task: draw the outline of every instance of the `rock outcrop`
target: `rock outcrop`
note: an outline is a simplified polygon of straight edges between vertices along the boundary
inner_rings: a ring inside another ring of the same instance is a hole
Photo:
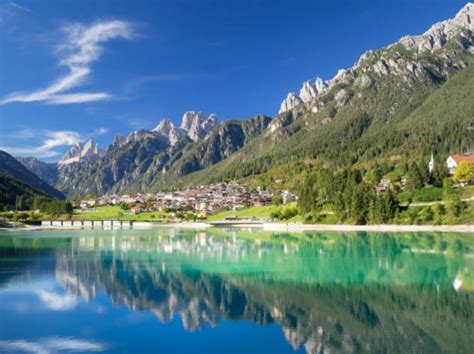
[[[293,92],[290,92],[287,96],[287,98],[281,103],[279,111],[279,114],[286,112],[303,103],[303,100]]]
[[[180,127],[189,137],[192,141],[197,141],[202,139],[215,127],[219,124],[218,118],[215,114],[211,114],[206,117],[203,112],[193,111],[189,111],[184,114],[182,118],[182,122]]]
[[[442,47],[450,40],[456,37],[460,44],[466,41],[471,42],[472,40],[472,32],[474,32],[474,3],[468,3],[460,10],[454,18],[434,24],[431,28],[421,35],[415,36],[405,36],[401,38],[399,42],[407,48],[418,53],[427,52],[432,52]]]
[[[165,118],[159,123],[157,127],[152,130],[152,131],[157,133],[164,137],[168,142],[169,145],[174,146],[186,133],[181,129],[180,129],[174,125],[170,119]]]
[[[98,159],[103,155],[103,151],[100,149],[99,145],[95,143],[92,139],[88,139],[88,140],[84,142],[80,142],[71,147],[66,153],[63,157],[58,163],[59,167],[75,163],[87,163],[92,162]]]

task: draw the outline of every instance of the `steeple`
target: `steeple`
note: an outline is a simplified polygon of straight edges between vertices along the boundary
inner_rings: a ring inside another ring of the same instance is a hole
[[[431,152],[431,157],[428,167],[430,175],[431,174],[434,168],[434,162],[435,164],[434,158],[434,154],[435,153]]]

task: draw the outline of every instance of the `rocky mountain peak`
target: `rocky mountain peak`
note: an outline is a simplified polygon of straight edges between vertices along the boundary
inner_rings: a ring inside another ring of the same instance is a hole
[[[169,145],[174,146],[185,134],[182,130],[175,126],[171,120],[167,118],[161,120],[157,127],[155,127],[152,131],[157,133],[164,137],[167,141],[168,141]]]
[[[118,147],[124,144],[122,143],[125,143],[126,139],[126,137],[124,135],[118,134],[114,137],[112,144],[113,146]]]
[[[440,22],[435,24],[423,34],[415,36],[405,36],[400,39],[399,43],[403,44],[407,49],[415,51],[416,53],[427,52],[431,52],[442,47],[451,39],[460,36],[462,43],[462,39],[470,39],[467,37],[472,37],[472,32],[474,31],[474,3],[467,3],[456,15],[454,18]],[[471,33],[467,33],[467,29]]]
[[[321,78],[317,77],[315,83],[311,83],[313,82],[309,81],[304,82],[303,87],[301,88],[299,96],[303,102],[309,102],[323,92],[327,87],[327,85]]]
[[[181,126],[180,128],[188,135],[191,140],[196,141],[203,139],[211,130],[219,124],[218,118],[214,113],[206,117],[204,113],[199,111],[188,111],[183,114]]]
[[[315,86],[312,82],[308,80],[309,81],[304,82],[302,88],[301,88],[299,96],[303,102],[307,102],[311,100],[318,95],[318,92]]]
[[[303,103],[303,100],[293,92],[290,92],[287,96],[285,100],[281,103],[279,111],[279,114],[290,110],[299,105]]]
[[[98,144],[94,142],[90,137],[89,139],[84,142],[80,142],[71,147],[65,154],[62,159],[57,164],[61,166],[68,165],[74,163],[87,161],[91,161],[97,159],[102,156],[103,153]]]

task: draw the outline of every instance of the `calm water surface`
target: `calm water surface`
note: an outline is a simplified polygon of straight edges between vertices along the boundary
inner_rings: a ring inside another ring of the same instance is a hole
[[[164,229],[146,230],[48,231],[0,234],[0,353],[110,352],[163,353],[474,353],[474,234],[412,233],[270,233],[261,231],[213,229],[205,231]]]

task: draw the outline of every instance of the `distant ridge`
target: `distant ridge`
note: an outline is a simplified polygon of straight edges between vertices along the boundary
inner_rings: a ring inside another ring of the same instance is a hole
[[[1,171],[11,176],[17,180],[33,189],[46,195],[60,199],[65,199],[65,196],[60,192],[46,183],[37,176],[31,172],[22,164],[12,156],[5,152],[0,150],[0,171]]]

